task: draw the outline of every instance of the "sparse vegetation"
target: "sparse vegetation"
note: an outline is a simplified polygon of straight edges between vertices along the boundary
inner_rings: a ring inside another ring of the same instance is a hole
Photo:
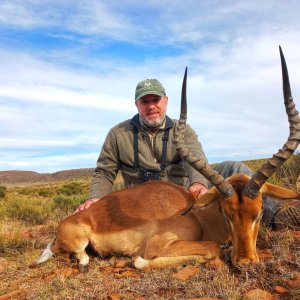
[[[46,199],[40,198],[36,198],[32,197],[32,198],[26,197],[28,198],[21,198],[17,197],[15,198],[11,198],[6,201],[6,214],[8,218],[23,221],[27,224],[31,224],[32,225],[37,224],[41,224],[47,221],[53,210],[52,207],[52,203]]]
[[[292,157],[293,158],[289,160],[274,174],[273,179],[275,184],[279,184],[288,188],[294,189],[296,184],[297,177],[299,176],[300,172],[300,153],[298,153]]]
[[[83,189],[83,187],[81,183],[73,181],[74,182],[66,183],[65,183],[59,191],[59,193],[65,195],[69,196],[74,195],[80,195],[82,193]]]
[[[273,231],[261,225],[258,241],[258,248],[268,252],[267,256],[262,255],[260,263],[241,270],[232,267],[227,257],[225,265],[217,267],[209,264],[201,265],[191,261],[201,272],[184,282],[175,278],[174,274],[184,268],[186,264],[160,270],[140,271],[133,269],[129,258],[115,258],[108,260],[103,260],[98,256],[91,255],[91,259],[88,272],[80,274],[76,267],[76,263],[63,256],[58,256],[35,269],[29,268],[30,263],[40,254],[40,250],[46,246],[53,236],[55,227],[61,219],[73,212],[76,207],[87,198],[90,179],[86,179],[27,186],[23,187],[10,187],[3,189],[5,196],[0,199],[0,296],[14,291],[27,299],[109,299],[108,296],[118,295],[122,299],[185,299],[205,297],[234,300],[242,299],[242,295],[249,290],[257,288],[263,289],[277,295],[277,299],[299,299],[300,294],[299,286],[290,284],[291,280],[299,274],[300,264],[300,237],[299,232],[291,230]],[[296,179],[300,172],[300,156],[298,153],[269,180],[274,183],[294,189]],[[263,160],[244,162],[254,171],[262,164]],[[119,176],[113,190],[123,188],[122,180]],[[121,268],[116,267],[116,261],[121,259],[126,261],[126,266]],[[276,293],[275,286],[281,286],[288,291],[281,294]],[[224,246],[224,250],[227,255],[230,251],[230,245]]]
[[[0,186],[0,198],[4,198],[6,194],[7,188],[4,186]]]
[[[58,195],[53,197],[54,208],[59,211],[59,210],[66,214],[66,215],[71,213],[82,203],[87,199],[87,195],[68,195],[60,194]]]
[[[300,153],[296,153],[275,172],[268,181],[268,182],[285,187],[291,189],[295,190],[296,180],[300,173]],[[248,166],[248,167],[254,171],[255,171],[262,166],[261,165],[267,160],[265,159],[262,159],[258,160],[252,160],[243,162]]]

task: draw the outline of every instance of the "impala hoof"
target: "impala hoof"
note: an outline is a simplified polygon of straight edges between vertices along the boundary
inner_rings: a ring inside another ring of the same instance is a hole
[[[139,256],[138,255],[135,259],[134,257],[134,264],[135,268],[140,269],[141,269],[145,268],[149,266],[149,261]]]
[[[253,264],[259,262],[259,259],[257,255],[253,257],[248,258],[250,257],[239,258],[236,263],[235,265],[238,267],[242,267],[241,268],[246,266],[250,264]]]
[[[79,272],[83,273],[84,272],[87,270],[87,265],[79,264],[78,266]]]
[[[237,266],[240,267],[244,267],[250,264],[251,262],[252,261],[248,258],[242,258],[244,259],[239,259],[237,262]]]

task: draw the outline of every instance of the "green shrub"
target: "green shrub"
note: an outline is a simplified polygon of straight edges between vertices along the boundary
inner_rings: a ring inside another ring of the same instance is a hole
[[[16,188],[16,192],[20,195],[31,196],[35,196],[36,194],[35,188],[31,186],[27,186],[29,187],[18,187]]]
[[[63,185],[63,187],[59,190],[59,194],[68,195],[68,196],[75,195],[79,195],[83,193],[83,186],[78,182],[71,182]]]
[[[59,210],[67,214],[72,213],[79,205],[85,201],[86,201],[87,197],[86,195],[72,195],[70,196],[61,194],[53,197],[54,208]]]
[[[14,191],[15,192],[20,195],[36,197],[40,196],[43,197],[49,197],[53,196],[58,193],[61,187],[59,189],[55,184],[51,185],[47,184],[40,185],[42,184],[38,184],[36,185],[27,186],[23,187],[17,187],[13,189]]]
[[[38,191],[38,195],[44,197],[48,197],[52,195],[52,191],[50,189],[44,188],[39,190]]]
[[[12,198],[7,201],[5,207],[6,212],[7,216],[13,219],[21,220],[31,224],[42,224],[50,217],[53,210],[53,206],[51,202],[35,198]]]
[[[0,198],[4,198],[6,196],[6,192],[7,190],[6,186],[0,186]]]

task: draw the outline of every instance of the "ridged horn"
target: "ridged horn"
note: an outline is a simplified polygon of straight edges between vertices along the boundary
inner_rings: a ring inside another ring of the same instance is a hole
[[[185,137],[185,133],[187,114],[187,99],[186,95],[187,75],[187,69],[186,67],[182,85],[181,102],[181,109],[179,122],[177,127],[175,131],[175,138],[174,140],[177,150],[183,159],[199,172],[214,185],[215,185],[219,192],[226,196],[230,196],[233,195],[233,189],[231,185],[218,173],[214,170],[211,167],[207,162],[202,160],[191,153],[185,145],[184,141]]]
[[[280,46],[279,47],[280,54],[281,60],[282,76],[283,84],[283,90],[284,102],[288,119],[290,126],[290,133],[287,141],[279,151],[271,158],[253,175],[251,179],[247,184],[244,190],[244,194],[252,198],[256,196],[262,186],[270,177],[285,161],[289,159],[297,148],[300,142],[300,120],[298,112],[295,107],[292,96],[291,91],[287,67],[285,59]]]

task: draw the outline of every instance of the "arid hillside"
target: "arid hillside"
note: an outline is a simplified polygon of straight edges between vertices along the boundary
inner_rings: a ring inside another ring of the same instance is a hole
[[[20,171],[16,170],[6,171],[0,171],[0,185],[11,186],[16,186],[29,185],[33,184],[54,182],[59,181],[72,180],[83,179],[91,176],[95,168],[84,168],[80,169],[65,170],[53,173],[39,173],[31,171]]]

